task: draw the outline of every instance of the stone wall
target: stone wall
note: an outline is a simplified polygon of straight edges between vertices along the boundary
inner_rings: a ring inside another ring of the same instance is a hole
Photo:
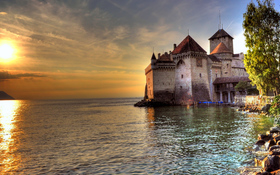
[[[148,99],[153,99],[154,97],[153,81],[154,80],[153,75],[153,70],[149,70],[151,71],[147,71],[146,74],[146,81],[147,91],[147,95]]]
[[[175,70],[170,68],[164,68],[166,69],[160,68],[155,70],[154,71],[153,79],[154,89],[154,99],[157,101],[165,101],[174,99],[173,95],[174,93],[175,86],[175,82],[174,78],[175,76]],[[165,97],[164,95],[165,93]]]
[[[207,58],[206,54],[204,55],[200,55],[191,58],[191,65],[192,87],[192,92],[193,100],[197,102],[202,101],[211,101],[210,96],[209,81],[208,74],[208,70],[207,66],[208,66],[207,62]],[[201,58],[202,60],[202,66],[197,66],[196,62],[196,58]]]
[[[184,56],[183,59],[176,59],[175,61],[176,65],[175,74],[175,94],[176,104],[187,104],[192,103],[192,98],[191,79],[192,81],[191,72],[191,65],[190,58],[186,56]]]

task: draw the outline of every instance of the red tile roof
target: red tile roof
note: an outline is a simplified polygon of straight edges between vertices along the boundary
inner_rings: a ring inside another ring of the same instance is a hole
[[[173,51],[173,52],[171,53],[176,54],[192,51],[198,52],[202,52],[206,53],[206,52],[192,37],[188,35]]]
[[[230,36],[225,30],[221,29],[220,29],[210,38],[209,39],[209,40],[218,39],[222,37],[230,37],[232,39],[234,38]]]
[[[219,42],[221,43],[210,53],[210,55],[220,53],[232,53],[226,46],[223,42]]]
[[[217,84],[230,83],[238,83],[240,81],[252,82],[251,81],[248,77],[218,77],[220,78],[216,78],[214,82],[213,83],[213,84]]]

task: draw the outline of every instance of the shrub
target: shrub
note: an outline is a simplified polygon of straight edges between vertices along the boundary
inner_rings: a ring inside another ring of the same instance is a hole
[[[276,115],[280,114],[280,95],[279,95],[275,96],[275,97],[273,101],[269,110],[269,112],[270,114],[275,116]]]

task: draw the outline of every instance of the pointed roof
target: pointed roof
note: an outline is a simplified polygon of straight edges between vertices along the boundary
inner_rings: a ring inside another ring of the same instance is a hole
[[[152,61],[153,59],[156,60],[156,58],[154,54],[154,52],[151,58]]]
[[[171,53],[176,54],[192,51],[199,52],[205,52],[206,54],[206,51],[192,38],[189,34],[173,51],[173,52]]]
[[[226,46],[223,42],[219,42],[221,43],[210,53],[210,55],[220,53],[232,53]]]
[[[209,40],[218,39],[222,37],[230,37],[232,39],[234,38],[228,34],[224,29],[220,29],[210,38],[209,39]]]

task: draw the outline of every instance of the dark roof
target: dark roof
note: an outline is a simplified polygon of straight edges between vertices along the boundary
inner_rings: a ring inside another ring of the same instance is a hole
[[[173,52],[171,53],[176,54],[192,51],[198,52],[202,52],[206,53],[206,51],[192,38],[189,34],[173,51]]]
[[[156,58],[154,54],[154,52],[151,58],[151,59],[155,59],[156,61]]]
[[[160,56],[160,58],[156,61],[159,62],[174,62],[172,61],[171,61],[170,57],[170,53],[169,55],[166,51],[164,54]]]
[[[213,83],[213,84],[217,84],[230,83],[238,83],[239,81],[243,81],[250,82],[251,80],[247,77],[218,77],[220,78],[216,78],[214,82]]]
[[[232,53],[226,46],[223,42],[219,42],[221,43],[210,53],[210,55],[220,53]]]
[[[216,56],[212,55],[208,55],[209,58],[214,62],[221,62]]]
[[[230,36],[225,30],[221,29],[220,29],[210,38],[209,39],[209,40],[218,39],[222,37],[230,37],[232,39],[234,38]]]

